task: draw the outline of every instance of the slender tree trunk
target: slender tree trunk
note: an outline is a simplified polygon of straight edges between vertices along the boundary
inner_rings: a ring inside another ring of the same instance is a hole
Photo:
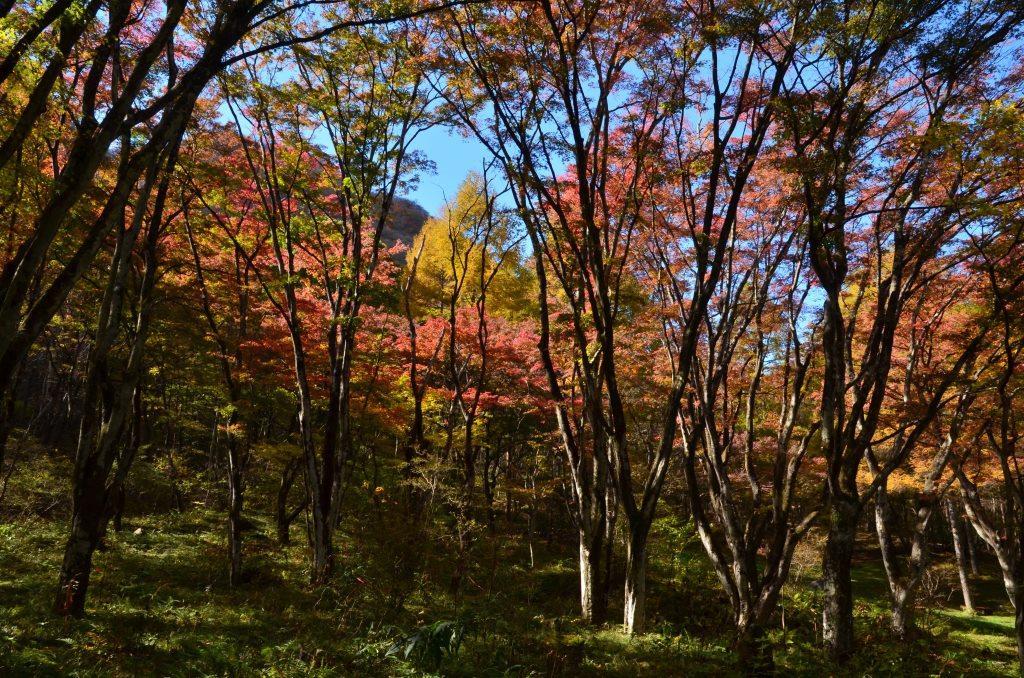
[[[146,269],[140,289],[134,339],[126,364],[116,378],[110,368],[108,352],[118,333],[121,322],[129,257],[143,218],[141,210],[134,218],[131,229],[120,234],[113,258],[113,266],[103,298],[95,342],[91,351],[86,389],[88,409],[82,421],[75,461],[72,496],[72,525],[59,578],[55,608],[59,614],[83,616],[93,553],[100,543],[106,526],[111,489],[123,482],[131,463],[131,449],[123,453],[117,475],[108,488],[108,478],[116,459],[115,447],[123,442],[129,414],[141,378],[143,353],[149,324],[156,263],[148,246],[155,245],[161,222],[163,201],[159,196],[151,216],[147,236]],[[147,185],[141,193],[143,201],[149,196]],[[165,196],[167,183],[165,179],[160,192]],[[174,156],[172,151],[167,167],[173,166]]]
[[[113,512],[112,519],[112,525],[115,532],[121,532],[123,528],[123,516],[125,508],[126,499],[125,492],[123,487],[118,487],[112,502],[112,506]]]
[[[967,568],[968,564],[968,557],[963,522],[952,500],[948,498],[945,503],[949,523],[951,531],[960,583],[964,604],[964,609],[971,614],[975,614]]]
[[[333,568],[333,557],[332,528],[328,517],[321,509],[318,504],[314,504],[313,511],[313,552],[314,558],[312,579],[315,584],[324,584],[328,582]]]
[[[288,511],[288,500],[300,463],[296,461],[286,465],[282,473],[278,489],[276,507],[276,521],[278,542],[282,545],[290,544],[290,525],[306,503],[301,504],[293,513]]]
[[[333,485],[334,459],[327,456],[334,450],[336,441],[334,436],[325,434],[323,463],[319,465],[313,436],[312,403],[308,382],[304,349],[298,328],[292,328],[293,353],[300,405],[298,418],[305,464],[305,475],[309,505],[309,523],[307,527],[312,554],[311,583],[319,585],[325,584],[330,578],[333,566],[333,527],[331,506]],[[292,287],[286,286],[290,318],[298,318],[296,297]],[[337,413],[329,412],[327,430],[330,430],[330,422]]]
[[[234,588],[242,583],[242,542],[243,478],[244,460],[245,452],[239,449],[239,441],[233,439],[229,425],[228,438],[228,481],[229,503],[229,585]]]
[[[2,473],[6,459],[6,454],[7,446],[13,426],[13,421],[15,413],[15,399],[14,388],[6,389],[0,387],[0,473]]]
[[[331,519],[331,491],[333,487],[333,480],[321,477],[317,470],[316,456],[313,450],[312,424],[307,417],[299,416],[305,420],[301,425],[306,434],[307,482],[310,499],[310,539],[313,558],[311,576],[312,584],[323,585],[329,581],[333,568],[333,523]],[[304,398],[304,412],[310,412],[311,404],[308,398]],[[327,467],[334,462],[324,459],[323,474],[328,475]]]
[[[830,523],[822,562],[824,580],[825,604],[823,612],[823,634],[825,643],[834,659],[841,662],[852,656],[854,635],[853,620],[853,601],[851,577],[852,558],[856,532],[858,511],[854,500],[842,497],[833,497],[830,509]]]
[[[405,490],[406,512],[410,519],[418,523],[422,514],[424,500],[423,493],[415,484],[419,476],[419,471],[416,467],[416,461],[418,457],[424,454],[427,448],[423,424],[422,391],[413,389],[414,409],[413,419],[404,448],[404,463],[402,467],[402,473],[405,484]]]
[[[128,475],[142,443],[143,437],[144,413],[143,388],[140,383],[135,389],[132,398],[132,417],[128,442],[118,459],[115,477],[108,487],[106,514],[104,518],[104,525],[101,531],[101,537],[105,538],[107,524],[112,521],[114,530],[119,533],[122,529],[122,522],[126,499],[126,486]]]
[[[527,474],[526,488],[528,492],[527,517],[527,542],[529,557],[529,569],[533,570],[535,566],[535,557],[534,544],[535,530],[536,508],[536,459],[534,458],[530,464]]]
[[[488,531],[493,543],[496,538],[496,511],[494,507],[495,496],[496,476],[492,479],[490,469],[492,462],[489,447],[483,449],[484,454],[483,463],[483,472],[481,477],[482,483],[482,489],[485,501],[485,506]]]
[[[1020,673],[1024,677],[1024,586],[1017,586],[1017,592],[1015,610],[1015,633]]]
[[[1010,548],[1014,549],[1013,554],[1015,562],[1015,631],[1019,668],[1022,678],[1024,678],[1024,545],[1020,540],[1024,539],[1024,511],[1016,516],[1015,535],[1016,544],[1009,544]],[[1017,508],[1024,510],[1020,500],[1024,500],[1024,495],[1018,494]],[[1017,485],[1017,491],[1024,489],[1024,485]]]
[[[977,538],[973,530],[966,530],[966,542],[969,566],[973,576],[977,576],[979,572],[978,564],[977,545]]]
[[[333,567],[333,526],[330,519],[329,510],[318,501],[311,502],[313,563],[312,580],[314,584],[325,584],[329,581]]]
[[[616,535],[615,533],[618,514],[618,498],[615,492],[614,483],[610,480],[607,485],[605,499],[606,516],[604,541],[605,545],[603,584],[601,606],[601,610],[607,610],[611,600],[613,581],[614,552]]]
[[[534,513],[535,513],[531,500],[531,505],[528,512],[527,521],[527,537],[528,557],[529,569],[533,570],[535,566],[534,537]]]

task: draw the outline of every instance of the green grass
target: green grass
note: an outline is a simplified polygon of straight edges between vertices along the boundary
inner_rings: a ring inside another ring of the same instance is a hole
[[[576,572],[566,553],[541,551],[537,569],[529,570],[511,538],[493,560],[482,549],[476,561],[495,564],[493,574],[483,564],[473,571],[464,596],[455,601],[447,591],[444,545],[423,543],[424,559],[412,581],[396,579],[389,531],[357,526],[341,535],[339,570],[330,587],[310,587],[300,528],[292,531],[297,544],[283,548],[269,538],[273,529],[259,515],[245,545],[251,580],[235,591],[227,586],[222,515],[201,505],[181,514],[173,512],[129,519],[123,532],[110,537],[108,550],[97,554],[86,619],[62,620],[49,612],[65,525],[62,519],[21,518],[0,525],[0,674],[41,676],[385,676],[408,675],[495,676],[616,676],[737,675],[724,599],[700,552],[693,543],[670,542],[652,550],[649,610],[651,632],[631,639],[613,626],[591,629],[574,619]],[[771,635],[780,675],[1016,676],[1011,616],[969,616],[952,607],[920,611],[920,629],[907,642],[894,642],[889,633],[883,578],[877,564],[867,559],[856,570],[858,635],[862,650],[843,670],[831,665],[819,649],[820,594],[805,586],[813,570],[787,588],[784,626]],[[456,619],[468,632],[457,653],[438,662],[416,662],[391,649],[428,623]]]

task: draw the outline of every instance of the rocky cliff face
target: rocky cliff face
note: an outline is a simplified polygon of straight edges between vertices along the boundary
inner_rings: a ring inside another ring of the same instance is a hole
[[[389,247],[397,242],[401,242],[408,246],[412,245],[415,236],[419,233],[429,216],[425,209],[413,201],[403,198],[395,198],[391,210],[389,219],[382,233],[382,245]]]

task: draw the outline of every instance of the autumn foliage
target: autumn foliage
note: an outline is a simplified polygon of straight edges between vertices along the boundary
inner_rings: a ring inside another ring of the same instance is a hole
[[[350,2],[63,0],[0,2],[0,502],[31,441],[67,460],[68,527],[51,607],[61,616],[85,616],[95,563],[138,491],[139,465],[163,468],[180,512],[203,488],[218,495],[226,526],[228,586],[243,589],[258,570],[249,516],[266,513],[282,546],[301,531],[311,587],[331,587],[371,550],[389,563],[391,584],[379,588],[389,615],[435,587],[459,607],[494,587],[504,556],[538,567],[540,544],[573,570],[574,614],[585,626],[621,622],[628,635],[647,633],[664,614],[664,552],[683,557],[684,545],[658,541],[664,521],[679,519],[714,584],[738,667],[751,676],[775,672],[788,585],[804,584],[807,553],[813,553],[815,632],[838,667],[859,648],[854,571],[863,552],[878,553],[893,634],[912,639],[939,553],[936,525],[946,524],[964,606],[974,612],[967,549],[982,551],[1014,614],[1016,650],[1024,667],[1024,70],[1021,59],[1023,9],[1010,1],[667,2],[596,0]],[[451,173],[424,140],[457,134],[479,153],[479,165],[432,216],[407,199],[430,175]]]

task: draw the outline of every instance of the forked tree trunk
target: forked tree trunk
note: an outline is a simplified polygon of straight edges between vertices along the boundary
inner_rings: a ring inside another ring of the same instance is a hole
[[[305,465],[305,477],[309,506],[308,536],[312,552],[311,583],[321,586],[329,581],[333,567],[333,543],[332,500],[334,461],[325,455],[322,466],[318,461],[313,434],[312,401],[308,384],[304,350],[300,334],[293,329],[292,336],[295,371],[300,395],[299,426]],[[297,304],[293,288],[289,286],[286,290],[292,318],[297,317]],[[325,442],[325,453],[333,449],[334,437],[326,437]],[[334,417],[328,416],[328,423]]]
[[[129,439],[117,462],[117,467],[114,478],[107,486],[107,496],[104,522],[101,528],[101,539],[105,538],[108,524],[112,524],[115,531],[119,533],[122,529],[122,524],[126,501],[126,487],[128,476],[142,443],[143,437],[144,408],[143,397],[143,388],[140,383],[135,389],[132,398],[132,418],[130,426]]]
[[[141,377],[143,364],[142,360],[150,321],[152,293],[155,285],[157,261],[155,254],[169,180],[169,172],[175,163],[177,147],[173,146],[166,160],[166,169],[149,220],[145,246],[145,270],[138,294],[138,309],[135,319],[135,333],[126,363],[121,372],[113,375],[108,362],[108,352],[120,330],[128,270],[128,261],[142,224],[143,212],[139,211],[133,218],[130,229],[120,233],[112,261],[113,267],[103,297],[95,342],[91,350],[86,389],[88,408],[81,425],[72,481],[72,523],[58,582],[55,609],[60,615],[83,616],[93,554],[100,543],[109,517],[108,504],[112,490],[125,481],[134,451],[124,437]],[[145,184],[140,191],[140,203],[145,204],[161,167],[157,164],[149,168]],[[117,475],[108,487],[108,478],[116,460],[115,447],[126,442],[130,446],[122,455]]]
[[[858,511],[854,501],[843,497],[833,497],[830,509],[830,523],[822,562],[824,583],[825,603],[823,614],[823,636],[830,653],[835,660],[842,662],[852,656],[854,635],[853,620],[853,601],[851,579],[852,558],[856,532]]]

